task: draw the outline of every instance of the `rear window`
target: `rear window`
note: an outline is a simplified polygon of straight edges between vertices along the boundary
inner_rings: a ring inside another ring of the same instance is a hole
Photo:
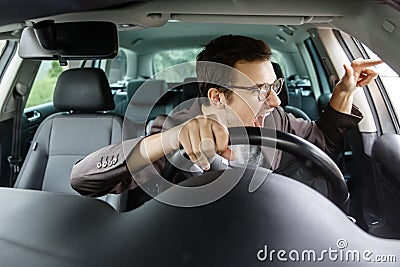
[[[186,77],[196,77],[195,64],[189,64],[187,68],[177,68],[176,71],[172,69],[167,72],[162,72],[172,66],[183,63],[190,62],[195,62],[197,54],[204,48],[193,48],[191,49],[184,49],[163,51],[155,54],[153,60],[153,68],[155,75],[155,79],[161,79],[165,80],[170,83],[178,82],[182,82]]]

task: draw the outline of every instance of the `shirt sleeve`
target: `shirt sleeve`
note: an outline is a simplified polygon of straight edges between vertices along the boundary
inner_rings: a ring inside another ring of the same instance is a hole
[[[359,109],[354,104],[352,107],[351,114],[342,113],[334,109],[328,104],[327,108],[323,112],[320,117],[316,122],[317,126],[322,132],[324,136],[325,140],[325,151],[330,155],[334,155],[342,151],[344,143],[344,138],[346,131],[356,126],[361,120],[363,116]]]
[[[165,156],[139,170],[134,173],[129,170],[127,166],[126,160],[144,137],[131,139],[107,146],[92,153],[76,163],[72,169],[70,181],[72,188],[82,195],[97,197],[111,193],[118,194],[130,189],[134,189],[139,184],[144,184],[148,183],[149,179],[158,173],[160,173],[165,165]],[[160,115],[155,120],[151,129],[151,135],[162,131],[163,126],[166,116]]]
[[[296,118],[291,114],[285,114],[286,117],[284,121],[284,126],[287,132],[291,133],[303,138],[317,146],[323,150],[329,155],[333,157],[343,149],[344,137],[347,130],[356,126],[363,117],[361,113],[357,107],[353,105],[351,114],[347,114],[339,112],[334,109],[328,103],[328,105],[319,118],[315,122]]]

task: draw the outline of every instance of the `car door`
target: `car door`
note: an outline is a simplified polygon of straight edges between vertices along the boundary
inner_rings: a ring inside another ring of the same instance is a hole
[[[10,155],[11,151],[12,128],[13,122],[12,116],[7,115],[0,111],[0,153],[1,157],[0,166],[0,186],[4,186],[10,184],[8,179],[9,175],[9,170],[7,157]],[[3,80],[5,79],[5,75],[6,69],[9,64],[12,57],[15,53],[18,45],[14,42],[10,42],[5,40],[0,40],[0,85],[3,85]]]
[[[400,218],[398,210],[400,203],[400,176],[398,171],[400,164],[400,126],[399,122],[400,110],[400,76],[385,63],[375,66],[380,74],[376,80],[368,85],[356,91],[357,97],[355,103],[363,113],[364,118],[359,124],[357,129],[350,130],[346,137],[346,148],[343,152],[342,158],[340,163],[348,184],[351,195],[351,215],[355,217],[359,226],[363,227],[367,232],[380,237],[400,238]],[[319,37],[325,49],[329,49],[331,67],[338,72],[343,68],[343,62],[337,59],[344,55],[349,62],[357,58],[374,58],[379,57],[358,40],[342,32],[334,30],[319,32]]]
[[[400,218],[398,210],[400,203],[400,126],[399,118],[400,114],[400,79],[399,74],[384,63],[377,67],[378,71],[380,75],[376,82],[376,87],[371,98],[376,109],[376,114],[380,131],[377,137],[372,144],[371,151],[371,158],[374,168],[373,176],[369,175],[363,178],[375,181],[375,189],[378,196],[374,204],[376,213],[374,217],[374,221],[369,224],[369,231],[374,234],[379,236],[395,238],[400,238]],[[375,57],[375,54],[367,47],[354,39],[364,57]]]
[[[1,81],[0,91],[2,92],[1,97],[0,126],[0,147],[1,151],[0,185],[5,186],[12,186],[13,181],[10,180],[10,169],[8,160],[10,156],[13,143],[13,136],[15,120],[17,114],[16,87],[20,88],[19,92],[22,93],[22,101],[21,105],[23,106],[31,88],[36,74],[40,65],[40,61],[28,60],[22,60],[17,53],[18,44],[14,41],[10,40],[5,42],[3,47],[0,61]],[[20,140],[23,145],[21,146],[22,156],[26,154],[27,149],[23,143],[27,143],[26,139],[32,137],[28,137],[25,133],[26,124],[23,117],[21,120],[21,133],[22,139]],[[34,132],[29,134],[33,136]],[[26,114],[22,116],[26,118]]]

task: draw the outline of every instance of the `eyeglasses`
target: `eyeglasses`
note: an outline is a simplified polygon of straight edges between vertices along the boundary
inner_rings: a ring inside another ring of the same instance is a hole
[[[271,84],[267,83],[256,86],[247,87],[243,86],[238,86],[234,85],[228,87],[231,88],[240,89],[253,91],[258,93],[258,100],[261,101],[265,101],[269,96],[272,89],[278,95],[281,91],[283,86],[284,80],[283,78],[280,78],[276,80]]]

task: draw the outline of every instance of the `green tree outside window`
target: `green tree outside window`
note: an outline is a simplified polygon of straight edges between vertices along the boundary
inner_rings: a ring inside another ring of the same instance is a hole
[[[66,69],[61,67],[58,61],[42,61],[41,65],[37,74],[27,101],[26,108],[50,102],[52,102],[54,90],[58,76]]]

